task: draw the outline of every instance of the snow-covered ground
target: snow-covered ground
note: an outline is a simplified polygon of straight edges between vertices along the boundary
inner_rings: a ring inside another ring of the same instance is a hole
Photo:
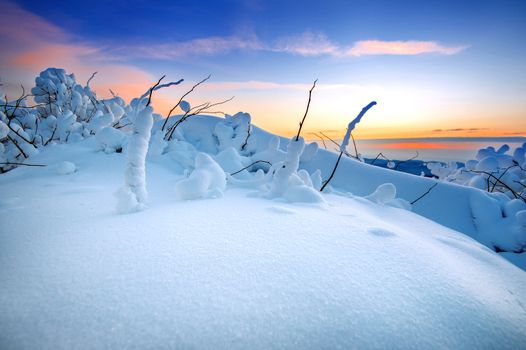
[[[151,156],[146,165],[149,208],[130,214],[117,214],[115,192],[122,187],[126,163],[126,154],[97,152],[93,137],[78,143],[51,145],[27,161],[47,167],[20,167],[0,176],[0,349],[209,348],[295,348],[470,349],[485,348],[518,349],[526,344],[526,273],[470,237],[486,232],[470,215],[473,198],[485,203],[480,190],[442,183],[412,207],[416,213],[360,198],[387,182],[395,184],[398,196],[410,201],[427,190],[432,181],[343,159],[331,184],[335,189],[321,200],[294,204],[280,196],[265,194],[256,186],[242,186],[241,179],[229,183],[224,193],[212,191],[208,182],[207,199],[179,200],[176,184],[188,180],[180,169],[184,156]],[[208,131],[215,127],[210,118],[189,120],[185,138],[206,149]],[[320,150],[300,166],[312,173],[319,168],[325,180],[338,155]],[[270,136],[256,129],[259,142],[266,144]]]

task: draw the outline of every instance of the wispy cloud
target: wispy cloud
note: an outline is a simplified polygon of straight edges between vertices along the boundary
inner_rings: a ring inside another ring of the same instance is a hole
[[[278,39],[275,45],[268,50],[289,53],[305,56],[313,56],[326,55],[337,56],[341,55],[341,49],[334,43],[329,40],[326,35],[320,33],[306,32],[298,36],[289,36]]]
[[[440,44],[434,41],[416,41],[412,40],[408,41],[392,41],[370,40],[356,42],[352,47],[344,52],[345,56],[383,55],[409,55],[432,54],[452,55],[461,52],[470,46],[464,45],[448,46]]]
[[[130,57],[145,57],[168,60],[190,57],[220,55],[236,51],[253,51],[276,52],[309,57],[319,56],[342,57],[356,57],[370,55],[413,55],[430,54],[451,55],[461,52],[470,46],[464,45],[446,45],[433,41],[393,41],[371,40],[358,41],[349,46],[339,44],[331,40],[324,33],[307,31],[299,35],[280,37],[272,43],[265,43],[252,31],[248,31],[240,35],[207,37],[186,41],[158,44],[121,46],[112,50],[113,53]]]
[[[356,42],[351,46],[347,46],[338,44],[332,41],[322,33],[306,32],[297,36],[291,36],[279,39],[274,47],[269,50],[295,54],[303,56],[320,56],[327,55],[335,57],[354,57],[370,55],[410,55],[431,54],[452,55],[461,52],[470,46],[466,45],[448,45],[440,44],[435,41],[414,41],[416,40],[401,41],[365,40]]]
[[[167,43],[147,45],[133,45],[117,47],[114,51],[117,53],[124,53],[128,55],[170,60],[190,56],[204,56],[223,54],[239,50],[264,50],[265,47],[254,33],[248,33],[241,35],[235,35],[222,37],[218,36],[194,39],[189,41]]]
[[[435,129],[431,131],[434,133],[453,132],[473,133],[474,132],[488,130],[488,128],[452,128],[450,129]]]

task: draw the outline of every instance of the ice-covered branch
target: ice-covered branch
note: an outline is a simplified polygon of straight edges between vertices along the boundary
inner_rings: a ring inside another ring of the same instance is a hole
[[[151,102],[151,98],[154,91],[174,85],[177,85],[184,81],[184,79],[181,79],[175,82],[171,82],[164,84],[160,84],[161,82],[165,77],[165,75],[160,78],[156,84],[155,84],[138,99],[142,100],[148,96],[148,101],[146,105],[147,106],[149,106]]]
[[[373,101],[363,108],[356,118],[355,118],[349,123],[347,131],[342,142],[340,146],[340,150],[341,152],[345,152],[350,139],[351,132],[353,131],[356,125],[360,122],[362,118],[368,110],[372,107],[377,104],[375,101]]]

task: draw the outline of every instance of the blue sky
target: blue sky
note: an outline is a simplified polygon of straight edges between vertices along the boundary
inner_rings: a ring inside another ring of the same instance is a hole
[[[125,77],[137,77],[137,86],[164,74],[173,79],[181,77],[194,82],[211,73],[213,83],[195,98],[217,99],[237,95],[231,107],[252,112],[255,122],[274,131],[293,132],[305,103],[306,91],[316,77],[321,85],[314,101],[312,131],[323,129],[344,129],[347,119],[373,98],[379,101],[378,109],[365,124],[362,137],[417,136],[449,136],[432,130],[460,129],[476,135],[508,135],[526,132],[526,43],[526,1],[217,1],[209,2],[187,1],[118,1],[100,2],[25,1],[5,2],[21,23],[41,23],[32,27],[35,41],[48,43],[38,52],[4,34],[0,38],[21,53],[1,62],[2,76],[14,79],[13,66],[38,73],[38,61],[75,70],[79,79],[98,69],[102,87],[111,86],[110,77],[125,96],[130,85]],[[158,102],[161,112],[174,97],[167,91]],[[57,55],[56,45],[70,54]],[[121,68],[128,73],[120,77],[117,73]],[[282,126],[284,119],[290,127]]]

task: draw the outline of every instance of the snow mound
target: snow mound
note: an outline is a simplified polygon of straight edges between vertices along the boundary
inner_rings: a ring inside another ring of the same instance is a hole
[[[63,161],[59,163],[58,163],[55,168],[55,172],[60,175],[68,175],[74,173],[77,169],[74,163],[67,161]]]
[[[178,181],[175,186],[176,197],[181,200],[195,199],[199,198],[218,197],[222,195],[226,187],[226,175],[220,166],[208,155],[204,153],[198,153],[195,159],[195,168],[188,178]]]

